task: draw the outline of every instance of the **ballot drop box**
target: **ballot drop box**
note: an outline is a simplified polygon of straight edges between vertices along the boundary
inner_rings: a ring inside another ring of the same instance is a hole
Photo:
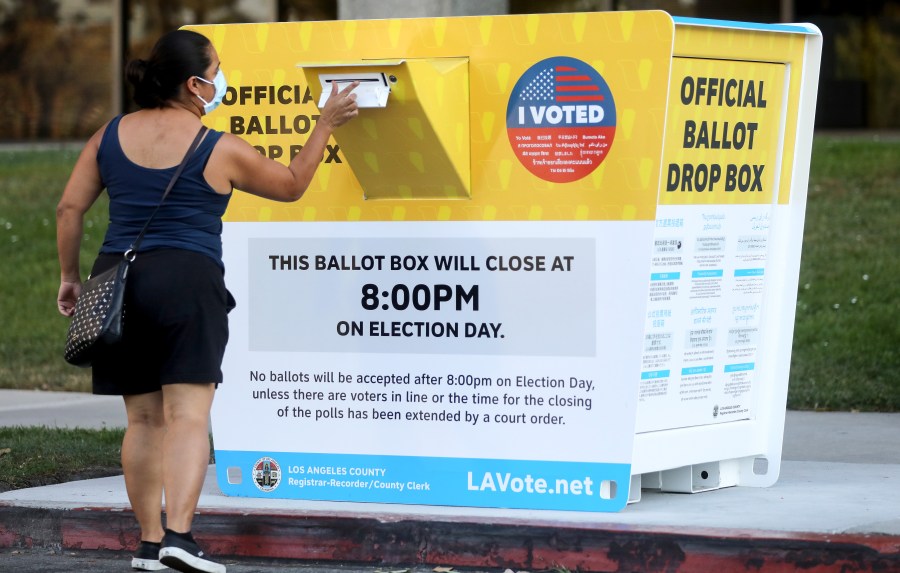
[[[335,83],[342,89],[357,80],[358,117],[333,133],[307,192],[297,203],[273,203],[236,190],[223,220],[226,283],[239,303],[230,316],[230,339],[212,415],[218,486],[228,496],[599,512],[621,510],[645,488],[690,492],[729,486],[768,486],[778,477],[821,40],[815,27],[674,18],[663,11],[194,26],[215,44],[229,87],[222,106],[203,120],[209,127],[242,137],[266,156],[286,164],[302,149]]]

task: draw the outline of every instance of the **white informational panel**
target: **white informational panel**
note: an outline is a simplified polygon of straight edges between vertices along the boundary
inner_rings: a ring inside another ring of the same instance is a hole
[[[640,339],[642,324],[628,318],[644,305],[646,269],[628,262],[646,258],[653,224],[639,225],[476,223],[311,223],[229,223],[226,228],[228,274],[248,278],[230,285],[240,304],[229,317],[232,333],[224,369],[230,377],[216,395],[216,412],[234,413],[215,425],[217,470],[225,476],[220,486],[229,496],[277,493],[279,497],[598,511],[624,506],[629,482],[635,411],[634,388],[622,383],[635,375],[641,348],[621,342]]]
[[[654,246],[641,381],[638,432],[744,420],[755,417],[758,356],[764,287],[766,283],[766,257],[771,206],[725,206],[714,208],[661,207],[658,211],[658,231]]]

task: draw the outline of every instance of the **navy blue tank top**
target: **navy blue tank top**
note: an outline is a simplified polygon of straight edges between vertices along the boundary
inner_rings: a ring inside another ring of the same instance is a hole
[[[148,229],[140,246],[140,251],[164,248],[177,248],[200,252],[211,257],[222,267],[222,218],[231,196],[219,194],[206,182],[203,173],[210,155],[223,132],[209,130],[189,161]],[[147,168],[134,163],[123,153],[118,135],[118,128],[121,116],[117,116],[109,124],[100,143],[97,158],[101,178],[109,196],[109,224],[100,253],[122,253],[128,249],[158,204],[177,166],[161,169]]]

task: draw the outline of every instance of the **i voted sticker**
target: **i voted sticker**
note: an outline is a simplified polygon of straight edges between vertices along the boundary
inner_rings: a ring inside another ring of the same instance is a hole
[[[512,149],[524,167],[541,179],[558,183],[577,181],[592,173],[605,159],[612,145],[616,127],[616,110],[613,96],[605,80],[593,67],[575,58],[559,56],[543,60],[529,68],[520,78],[512,90],[507,109],[507,132]]]

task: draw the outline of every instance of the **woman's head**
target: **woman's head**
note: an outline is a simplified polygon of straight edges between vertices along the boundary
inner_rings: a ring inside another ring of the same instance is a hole
[[[159,108],[179,96],[181,87],[190,77],[197,76],[203,78],[211,64],[211,43],[206,37],[196,32],[185,30],[176,30],[163,35],[157,42],[147,60],[137,59],[130,61],[126,68],[126,77],[134,87],[134,101],[142,108]]]

